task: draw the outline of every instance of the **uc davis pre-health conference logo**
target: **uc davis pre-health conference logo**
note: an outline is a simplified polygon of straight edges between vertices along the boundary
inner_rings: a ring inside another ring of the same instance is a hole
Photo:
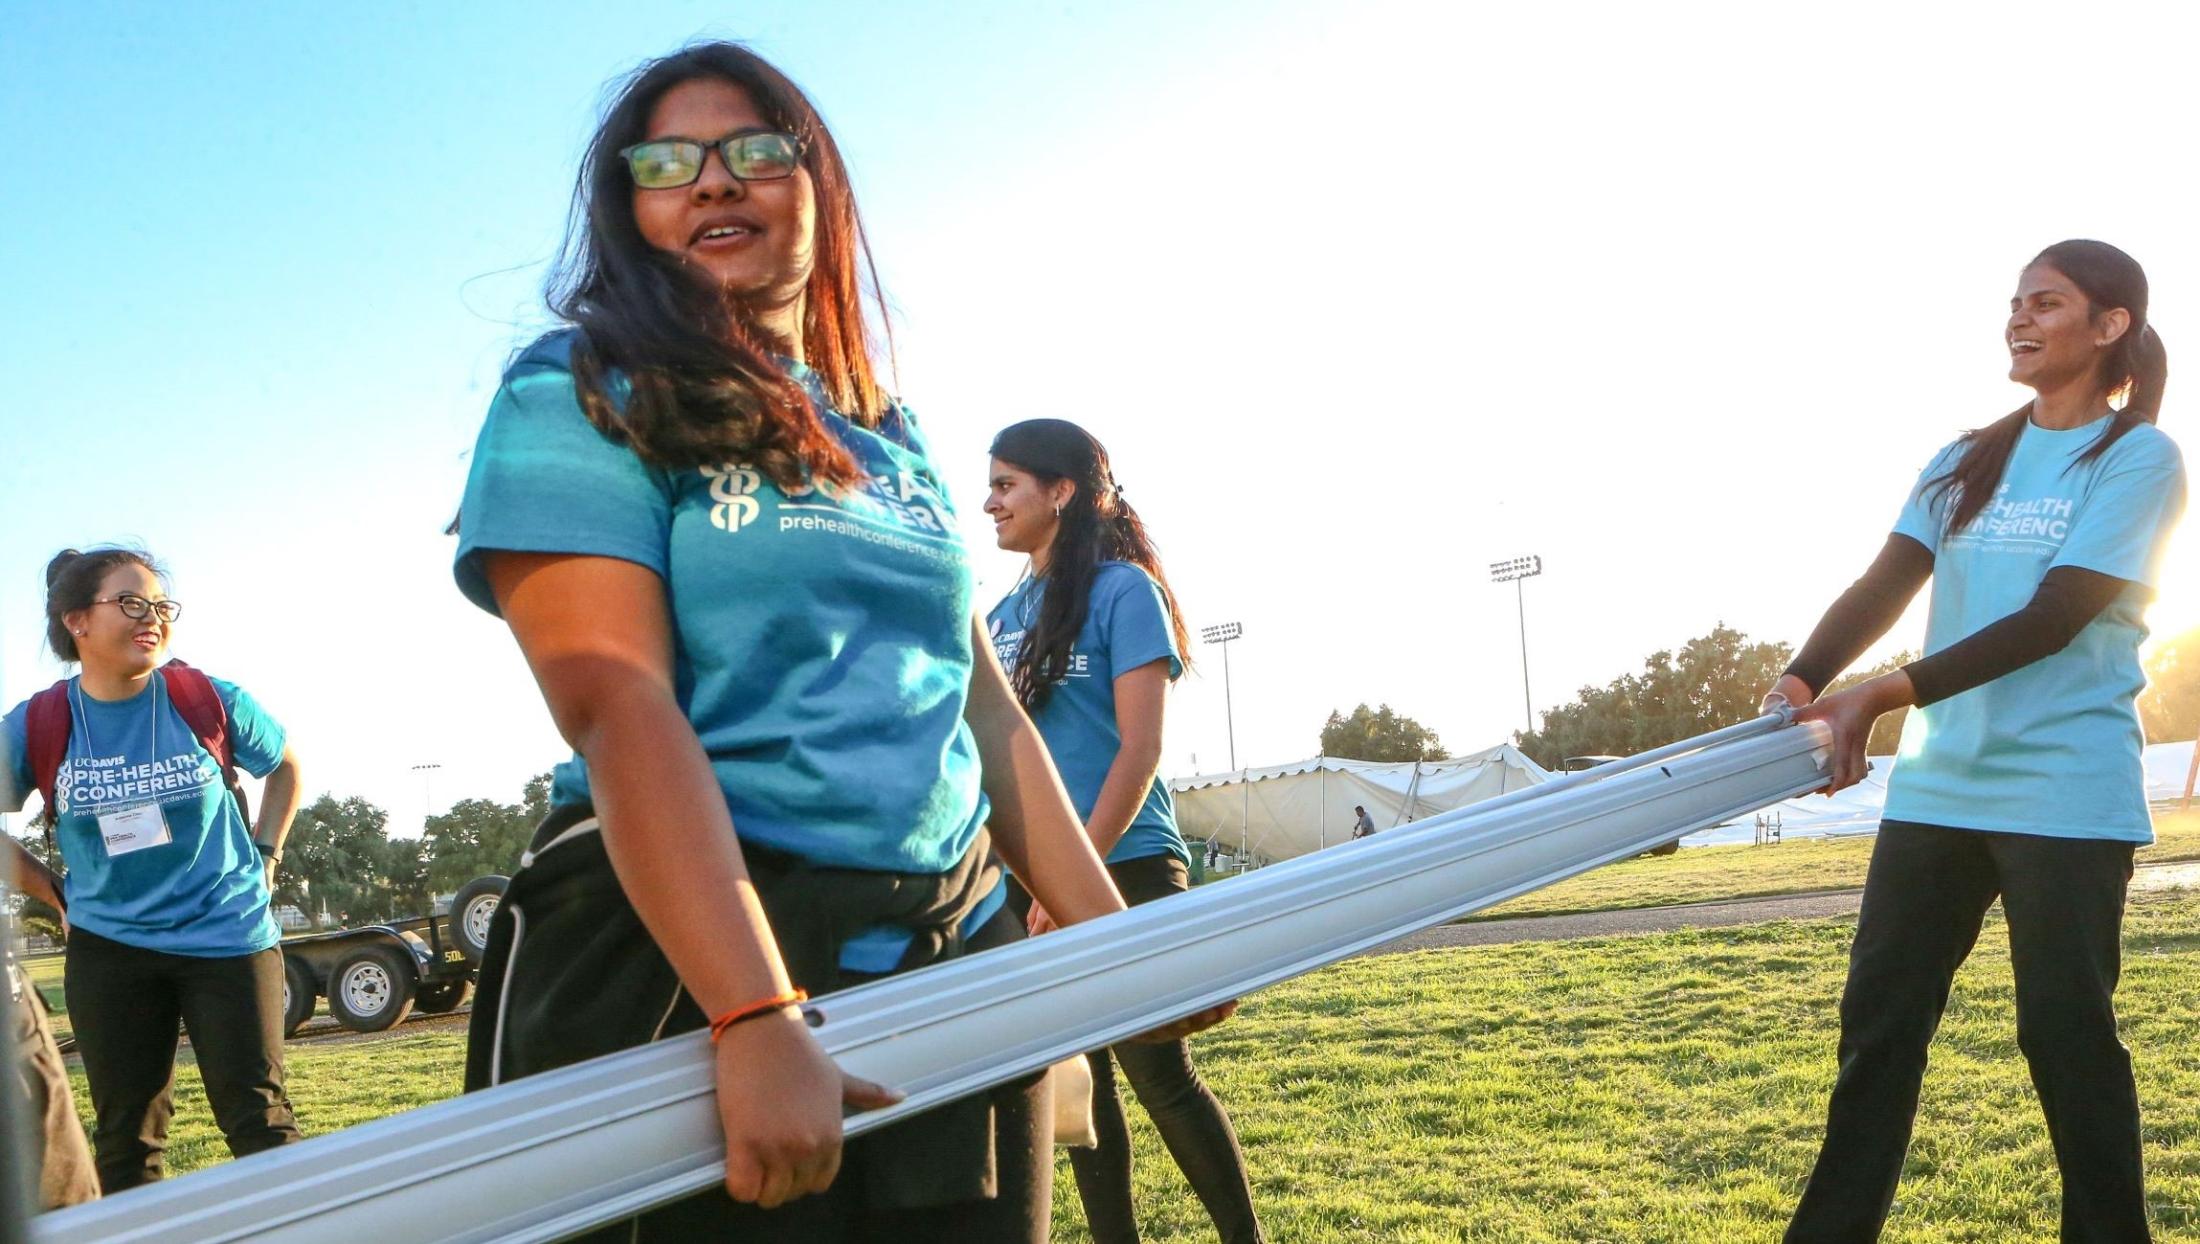
[[[753,494],[761,486],[761,474],[752,467],[744,464],[731,464],[722,466],[703,465],[699,470],[709,481],[709,493],[713,502],[710,512],[710,519],[714,526],[730,533],[737,532],[760,515],[760,504]]]

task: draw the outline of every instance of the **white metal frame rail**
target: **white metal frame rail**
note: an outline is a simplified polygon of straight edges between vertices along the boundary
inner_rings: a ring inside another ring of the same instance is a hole
[[[818,1040],[849,1072],[905,1090],[902,1104],[848,1119],[855,1134],[1116,1040],[1821,785],[1826,773],[1824,727],[1788,725],[1784,712],[1515,793],[1055,934],[826,997]],[[33,1237],[48,1244],[359,1240],[385,1244],[518,1244],[562,1238],[712,1185],[723,1158],[707,1041],[695,1033],[412,1111],[36,1220]]]

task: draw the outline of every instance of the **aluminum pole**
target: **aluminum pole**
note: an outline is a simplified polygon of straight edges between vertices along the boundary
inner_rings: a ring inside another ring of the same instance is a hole
[[[903,1103],[847,1120],[854,1135],[1440,923],[1824,784],[1828,733],[1817,723],[1785,729],[1772,715],[1632,759],[1428,818],[1411,828],[1279,864],[1227,886],[1205,887],[1050,935],[835,994],[820,1001],[819,1043],[850,1073],[903,1089]],[[723,1158],[708,1040],[700,1032],[521,1080],[40,1218],[33,1229],[40,1244],[224,1244],[246,1240],[291,1244],[360,1240],[383,1244],[537,1244],[570,1236],[716,1184]]]

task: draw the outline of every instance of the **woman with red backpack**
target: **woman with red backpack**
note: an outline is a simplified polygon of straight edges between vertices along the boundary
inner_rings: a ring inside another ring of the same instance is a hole
[[[11,710],[0,724],[0,809],[17,810],[35,790],[67,870],[61,877],[36,864],[25,890],[59,906],[70,926],[64,986],[96,1118],[94,1140],[100,1187],[107,1194],[161,1177],[180,1021],[189,1034],[208,1098],[233,1155],[242,1156],[300,1139],[284,1088],[281,1040],[283,969],[268,887],[298,800],[298,768],[282,727],[243,689],[165,658],[180,611],[151,557],[134,549],[64,550],[47,566],[47,635],[53,653],[82,670]],[[259,819],[249,823],[234,774],[240,768],[266,780]]]

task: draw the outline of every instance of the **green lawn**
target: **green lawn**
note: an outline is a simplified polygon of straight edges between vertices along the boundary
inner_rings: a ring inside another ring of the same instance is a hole
[[[1527,943],[1358,959],[1252,996],[1237,1019],[1194,1041],[1199,1064],[1237,1120],[1270,1236],[1280,1241],[1702,1242],[1773,1240],[1813,1155],[1834,1067],[1835,1006],[1853,922],[1828,920],[1564,943]],[[1934,1058],[1903,1195],[1885,1239],[1915,1244],[2052,1239],[2056,1198],[2050,1148],[2015,1042],[2007,953],[1997,914],[1959,980]],[[2147,1112],[2147,1161],[2159,1240],[2200,1240],[2200,895],[2175,891],[2136,896],[2126,926],[2126,969],[2120,1002]],[[440,1033],[367,1044],[291,1047],[292,1091],[305,1126],[320,1132],[454,1092],[464,1038]],[[1147,1239],[1157,1244],[1208,1242],[1212,1231],[1136,1107],[1137,1194]],[[180,1171],[223,1157],[192,1071],[182,1072],[173,1161]],[[1065,1162],[1055,1198],[1056,1240],[1087,1239]]]
[[[1867,836],[1830,839],[1797,839],[1774,846],[1726,846],[1687,848],[1673,855],[1623,861],[1478,912],[1469,919],[1489,919],[1658,906],[1862,886],[1874,839]],[[2200,810],[2156,816],[2157,842],[2137,854],[2138,864],[2200,859]]]
[[[57,1040],[65,1038],[70,1031],[63,985],[64,960],[59,954],[51,957],[26,961],[23,965],[27,976],[40,991],[52,1014],[52,1027]]]

